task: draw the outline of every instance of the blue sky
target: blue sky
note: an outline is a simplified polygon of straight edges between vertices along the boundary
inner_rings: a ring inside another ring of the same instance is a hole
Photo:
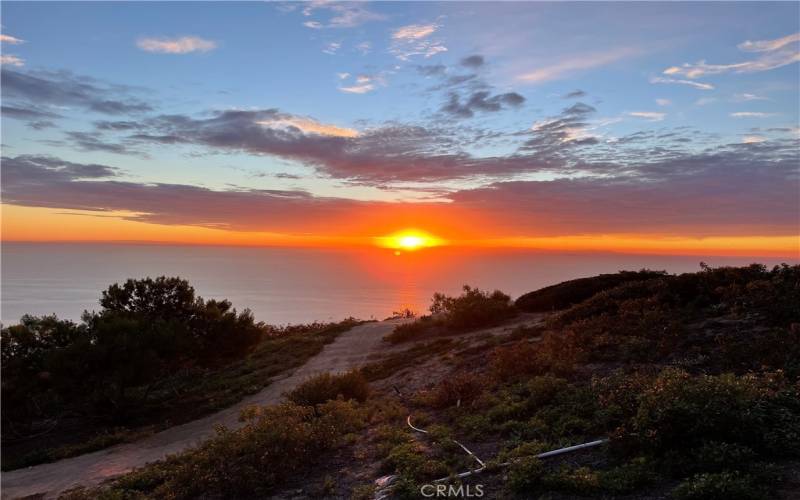
[[[767,3],[335,3],[199,3],[3,2],[3,154],[9,158],[46,157],[82,165],[101,164],[115,172],[92,180],[201,187],[215,191],[278,190],[344,200],[402,202],[412,200],[454,203],[480,190],[522,182],[535,191],[572,178],[597,181],[658,182],[669,192],[670,174],[704,159],[721,169],[738,168],[733,191],[755,184],[766,191],[775,178],[751,180],[749,174],[780,171],[784,183],[797,181],[791,165],[798,148],[800,3]],[[4,190],[6,202],[38,207],[32,197]],[[725,152],[750,163],[725,168],[719,155]],[[796,209],[796,199],[787,193],[782,200],[784,213]],[[784,217],[778,225],[785,234],[797,219]],[[93,100],[127,105],[105,110]],[[184,214],[159,214],[193,224]]]

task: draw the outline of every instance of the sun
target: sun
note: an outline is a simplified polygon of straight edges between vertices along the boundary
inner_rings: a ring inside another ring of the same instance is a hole
[[[444,240],[419,230],[408,229],[387,236],[376,238],[376,244],[381,247],[394,249],[396,255],[400,255],[400,251],[415,251],[424,248],[439,246],[445,244]]]

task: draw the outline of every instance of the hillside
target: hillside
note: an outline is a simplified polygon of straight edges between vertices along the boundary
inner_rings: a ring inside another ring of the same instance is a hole
[[[382,356],[358,370],[339,376],[322,375],[289,392],[284,405],[247,411],[243,429],[226,431],[196,449],[140,469],[98,490],[75,490],[65,498],[322,498],[421,498],[420,486],[467,471],[481,469],[460,484],[485,493],[484,498],[554,498],[599,497],[703,499],[726,498],[788,498],[800,488],[800,308],[800,267],[780,266],[771,270],[757,265],[740,268],[703,268],[700,272],[627,281],[595,294],[561,311],[545,314],[521,313],[505,295],[466,288],[462,297],[440,297],[433,317],[412,322],[413,336],[386,343]],[[535,458],[542,452],[607,438],[608,443],[550,458]],[[481,324],[472,329],[464,318],[477,318]]]

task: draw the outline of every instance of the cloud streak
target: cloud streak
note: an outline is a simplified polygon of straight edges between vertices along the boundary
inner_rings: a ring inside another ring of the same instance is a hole
[[[165,54],[185,54],[195,52],[208,52],[217,48],[217,42],[194,36],[185,36],[176,38],[156,37],[144,37],[137,40],[136,45],[142,50],[147,52]]]

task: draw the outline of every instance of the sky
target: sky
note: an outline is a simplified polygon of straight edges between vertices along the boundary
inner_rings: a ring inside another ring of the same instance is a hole
[[[248,245],[360,245],[399,231],[419,230],[451,244],[577,250],[800,256],[800,3],[681,3],[283,2],[209,3],[2,2],[2,237],[4,241],[134,241]]]

